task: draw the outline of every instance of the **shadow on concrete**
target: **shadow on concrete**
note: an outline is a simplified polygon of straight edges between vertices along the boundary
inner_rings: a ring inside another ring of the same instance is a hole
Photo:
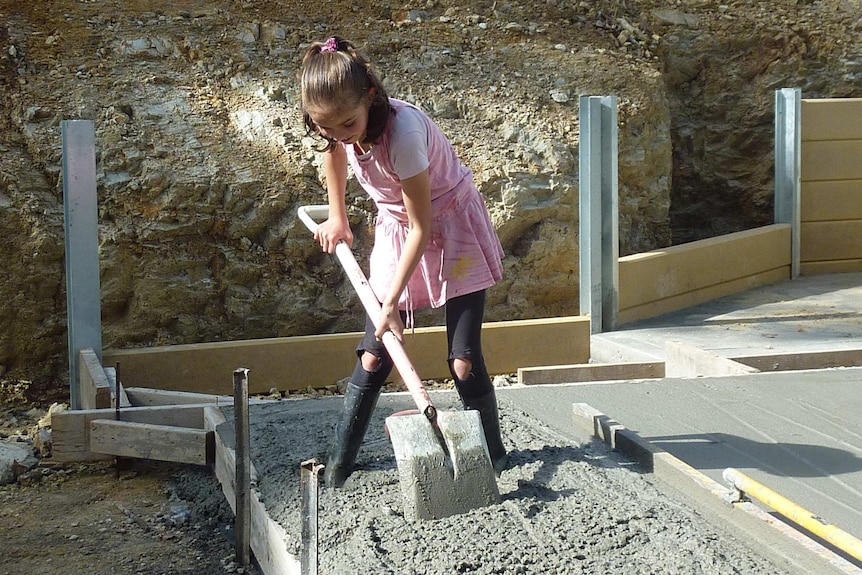
[[[819,477],[856,472],[862,470],[862,459],[851,451],[817,445],[794,443],[764,443],[725,433],[706,433],[701,434],[643,437],[651,444],[673,455],[696,469],[755,468],[777,476],[798,477]]]

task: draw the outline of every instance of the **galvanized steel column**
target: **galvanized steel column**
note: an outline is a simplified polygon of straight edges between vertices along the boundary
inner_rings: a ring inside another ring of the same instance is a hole
[[[78,372],[79,350],[92,348],[101,362],[102,355],[97,201],[94,122],[89,120],[70,120],[61,122],[63,191],[64,201],[65,250],[70,399],[72,409],[81,409],[80,381]]]
[[[791,224],[791,278],[798,278],[800,269],[801,213],[801,90],[797,88],[786,88],[775,91],[775,164],[774,187],[774,215],[775,223]]]
[[[598,333],[616,329],[619,311],[618,259],[619,253],[618,226],[618,145],[617,96],[585,96],[580,98],[579,106],[580,142],[579,149],[579,243],[580,314],[591,316],[591,333]]]

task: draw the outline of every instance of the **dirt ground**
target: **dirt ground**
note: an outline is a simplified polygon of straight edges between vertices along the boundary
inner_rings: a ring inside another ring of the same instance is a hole
[[[237,565],[232,534],[233,517],[217,482],[208,470],[200,467],[143,461],[121,460],[119,473],[114,462],[82,464],[52,465],[45,458],[39,466],[19,476],[17,482],[0,488],[0,575],[92,574],[97,575],[209,575],[223,573],[259,573],[253,566],[244,568]],[[37,423],[30,408],[0,410],[0,440],[34,434]]]

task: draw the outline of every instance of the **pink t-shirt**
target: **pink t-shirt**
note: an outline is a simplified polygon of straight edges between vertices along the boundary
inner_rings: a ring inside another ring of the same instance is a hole
[[[352,169],[361,185],[375,202],[378,209],[375,232],[375,241],[370,260],[369,283],[380,300],[386,295],[403,249],[408,229],[408,218],[402,195],[400,182],[428,169],[431,189],[432,215],[431,237],[421,259],[399,301],[399,307],[405,310],[443,306],[448,299],[487,288],[501,279],[503,250],[492,224],[486,206],[473,181],[471,171],[461,163],[451,144],[432,120],[418,108],[397,99],[389,99],[395,110],[384,132],[369,153],[357,155],[352,145],[344,146]]]

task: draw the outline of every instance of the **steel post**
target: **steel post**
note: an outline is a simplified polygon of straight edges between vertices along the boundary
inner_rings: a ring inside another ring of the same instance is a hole
[[[617,96],[586,96],[580,98],[579,118],[580,128],[579,171],[579,252],[580,314],[591,316],[591,333],[615,330],[618,322],[619,300],[618,258],[619,254],[618,223],[618,157]]]
[[[774,217],[775,223],[791,224],[791,278],[797,278],[800,272],[801,218],[801,90],[797,88],[786,88],[775,91],[775,130]]]
[[[79,350],[92,348],[101,362],[102,354],[100,292],[100,275],[98,253],[98,225],[94,122],[89,120],[69,120],[61,122],[63,193],[64,205],[65,256],[70,403],[72,409],[81,409],[81,398],[79,376]]]

